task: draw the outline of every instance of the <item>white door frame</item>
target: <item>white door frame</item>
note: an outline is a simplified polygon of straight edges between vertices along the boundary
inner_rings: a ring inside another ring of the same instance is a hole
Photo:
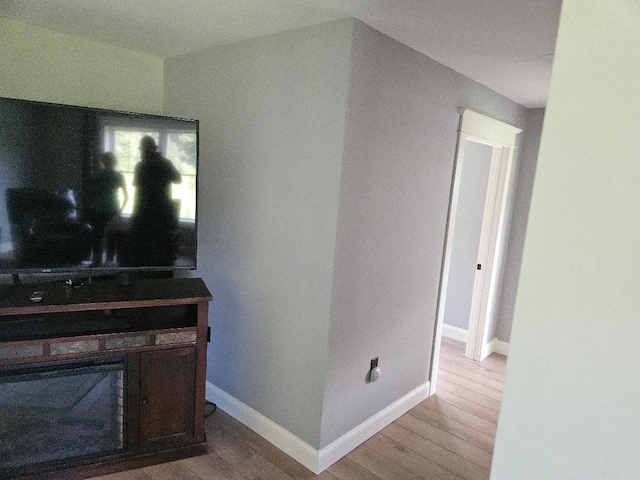
[[[474,283],[469,331],[465,355],[475,360],[481,360],[492,352],[486,347],[491,339],[487,339],[489,321],[495,314],[498,281],[500,272],[506,222],[507,204],[516,140],[517,135],[523,130],[467,109],[459,108],[460,118],[449,207],[437,310],[436,326],[432,351],[431,373],[431,394],[435,393],[441,340],[444,320],[444,310],[451,263],[452,247],[461,181],[461,171],[464,153],[464,146],[466,139],[493,147],[478,256],[478,263],[482,265],[482,269],[477,271]]]

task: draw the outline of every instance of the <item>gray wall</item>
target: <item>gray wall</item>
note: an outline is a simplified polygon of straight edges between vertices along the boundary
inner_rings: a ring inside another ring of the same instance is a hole
[[[327,340],[347,97],[352,21],[342,21],[208,50],[167,60],[165,67],[166,113],[200,119],[199,269],[194,273],[204,278],[213,294],[209,317],[212,330],[207,377],[209,381],[315,447],[319,445],[323,392],[327,361]]]
[[[477,268],[478,252],[493,148],[467,139],[464,143],[463,157],[460,170],[460,187],[456,212],[456,219],[451,250],[451,261],[448,286],[444,312],[444,322],[449,325],[468,330],[471,310],[471,303]]]
[[[466,107],[521,128],[525,127],[526,109],[359,22],[355,22],[351,80],[338,224],[327,376],[322,424],[321,448],[428,380],[430,352],[435,322],[435,313],[459,117],[456,107]],[[365,384],[370,359],[379,355],[382,374],[378,383]]]
[[[447,212],[459,118],[457,107],[466,107],[522,128],[525,124],[526,109],[355,20],[346,20],[168,59],[165,64],[165,106],[168,114],[201,119],[201,184],[199,210],[199,270],[194,273],[204,278],[214,295],[210,313],[213,341],[209,349],[209,381],[319,449],[427,381]],[[377,384],[364,383],[371,357],[379,356],[383,375]]]
[[[640,168],[638,160],[640,149],[640,103],[637,96],[640,74],[640,4],[634,0],[567,0],[563,2],[548,105],[536,173],[516,305],[508,366],[491,473],[492,480],[616,479],[629,480],[640,479],[640,434],[638,358],[640,297]]]
[[[527,114],[527,120],[516,172],[516,183],[512,205],[512,212],[506,260],[503,276],[502,288],[497,316],[497,323],[495,335],[497,339],[508,343],[510,339],[521,265],[534,179],[545,109],[530,109]]]

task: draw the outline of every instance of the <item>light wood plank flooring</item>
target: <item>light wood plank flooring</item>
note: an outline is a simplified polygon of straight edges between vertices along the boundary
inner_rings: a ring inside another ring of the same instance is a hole
[[[464,344],[443,337],[437,394],[421,403],[343,458],[320,475],[315,475],[300,464],[227,414],[219,410],[207,420],[207,433],[210,451],[207,455],[101,477],[100,480],[250,480],[309,479],[340,480],[411,479],[488,480],[506,366],[506,358],[495,353],[480,363],[464,358]]]

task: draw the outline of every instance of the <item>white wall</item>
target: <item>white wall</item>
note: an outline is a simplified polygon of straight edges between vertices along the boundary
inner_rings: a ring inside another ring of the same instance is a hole
[[[515,311],[509,363],[491,475],[493,480],[640,479],[640,416],[638,412],[640,385],[637,374],[637,350],[640,337],[640,254],[640,169],[638,161],[640,149],[640,102],[637,94],[640,84],[640,4],[635,0],[564,0],[549,102],[547,107]]]
[[[207,380],[316,448],[319,444],[324,382],[328,360],[327,337],[330,312],[336,228],[347,97],[352,21],[344,21],[261,38],[166,60],[165,104],[167,113],[200,119],[199,267],[196,274],[204,278],[214,297],[210,310],[211,339]]]
[[[163,62],[161,58],[21,23],[0,18],[0,69],[2,76],[0,83],[0,96],[32,100],[159,114],[163,109]]]
[[[327,375],[322,423],[322,448],[427,381],[429,372],[436,306],[459,117],[457,107],[466,107],[521,128],[525,125],[526,109],[359,22],[355,22],[351,80],[338,223]],[[380,380],[369,385],[365,381],[370,359],[378,355],[382,372]]]
[[[539,148],[545,109],[532,109],[527,112],[527,120],[518,162],[514,171],[515,185],[513,195],[510,230],[508,240],[507,252],[496,321],[495,337],[500,341],[509,342],[510,338],[523,251],[525,237],[530,208],[531,198]]]
[[[475,277],[476,277],[479,246],[493,147],[467,140],[464,143],[463,157],[460,170],[460,188],[456,212],[456,218],[451,251],[451,261],[444,313],[444,322],[449,325],[468,330]]]

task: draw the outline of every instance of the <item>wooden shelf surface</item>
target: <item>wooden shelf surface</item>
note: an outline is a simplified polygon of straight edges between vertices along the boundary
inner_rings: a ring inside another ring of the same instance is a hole
[[[180,279],[161,279],[139,280],[131,285],[121,286],[115,281],[95,281],[90,285],[86,284],[79,287],[71,287],[62,282],[57,282],[18,286],[14,287],[3,293],[0,299],[0,315],[18,315],[46,313],[160,306],[196,303],[211,300],[212,296],[202,280],[198,278],[182,278]],[[29,300],[35,290],[42,292],[42,299],[39,303]]]

